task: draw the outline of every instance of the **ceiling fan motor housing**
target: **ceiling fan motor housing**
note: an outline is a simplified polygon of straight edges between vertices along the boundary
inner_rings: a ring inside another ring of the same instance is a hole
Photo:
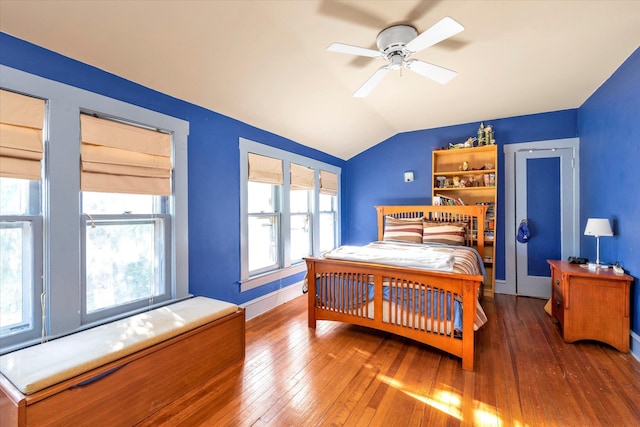
[[[406,44],[417,37],[418,33],[414,27],[407,25],[395,25],[385,29],[378,34],[376,41],[378,49],[383,53],[388,60],[394,63],[392,59],[394,56],[401,55],[401,58],[407,57],[408,53],[405,49]]]

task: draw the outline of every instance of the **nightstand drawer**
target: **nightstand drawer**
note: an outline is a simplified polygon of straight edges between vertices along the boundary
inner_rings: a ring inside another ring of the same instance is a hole
[[[564,301],[561,293],[557,292],[554,285],[552,297],[552,314],[560,323],[562,326],[564,323],[564,311],[563,307]]]

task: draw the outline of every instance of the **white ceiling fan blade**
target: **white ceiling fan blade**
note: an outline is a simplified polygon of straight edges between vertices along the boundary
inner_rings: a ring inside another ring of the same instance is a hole
[[[380,51],[340,43],[332,43],[327,49],[327,51],[341,53],[349,54],[368,57],[377,58],[382,58],[383,56]]]
[[[439,83],[444,84],[448,82],[457,75],[457,72],[435,65],[423,61],[412,59],[405,62],[405,67],[410,70],[425,77],[433,80]]]
[[[359,89],[353,94],[353,97],[366,97],[378,84],[386,75],[392,68],[388,65],[379,68]]]
[[[452,18],[446,17],[407,43],[406,48],[409,51],[415,53],[434,45],[464,30],[463,26]]]

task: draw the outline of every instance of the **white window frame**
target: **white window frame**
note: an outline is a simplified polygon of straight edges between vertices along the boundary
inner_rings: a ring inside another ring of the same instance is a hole
[[[91,215],[81,214],[81,291],[82,295],[81,304],[82,308],[81,315],[83,324],[98,322],[102,319],[112,318],[121,314],[146,308],[150,305],[156,305],[170,300],[172,295],[170,277],[170,251],[163,248],[171,248],[171,214],[151,214]],[[156,248],[160,248],[160,263],[157,267],[161,292],[149,300],[137,300],[102,309],[91,313],[87,312],[87,279],[86,246],[86,229],[93,224],[121,224],[125,225],[133,223],[151,223],[161,218],[161,226],[156,229]]]
[[[92,112],[172,133],[173,139],[173,195],[169,197],[169,211],[172,215],[171,228],[172,243],[170,260],[171,302],[188,297],[188,220],[187,139],[189,132],[189,122],[153,111],[5,66],[0,64],[0,87],[47,100],[47,131],[45,135],[45,173],[42,189],[43,232],[44,236],[43,269],[45,300],[45,338],[52,338],[90,327],[96,324],[83,322],[81,314],[81,279],[80,174],[79,170],[80,136],[80,112]],[[17,344],[5,344],[3,339],[0,353],[36,343],[38,339],[23,341]],[[113,319],[100,319],[99,324]]]
[[[339,220],[339,213],[338,202],[336,199],[336,205],[335,210],[327,211],[323,211],[319,205],[317,209],[316,209],[318,220],[318,228],[320,228],[320,222],[322,218],[322,214],[331,214],[333,217],[334,224],[337,224]],[[320,241],[318,241],[318,247],[321,252],[323,248],[320,248]],[[336,236],[334,234],[334,242],[337,242]],[[334,196],[327,196],[330,197],[336,197]]]
[[[42,215],[6,215],[0,216],[0,221],[4,223],[29,223],[31,231],[28,236],[23,236],[23,246],[28,246],[31,251],[27,254],[23,253],[22,268],[23,281],[22,279],[23,294],[28,293],[32,297],[27,301],[23,301],[23,317],[31,317],[31,322],[4,328],[1,340],[2,346],[13,346],[25,341],[36,339],[42,334],[42,308],[40,299],[43,288],[42,274],[43,244]],[[30,241],[25,242],[26,238]]]
[[[306,270],[306,264],[302,262],[292,264],[289,253],[290,243],[290,214],[289,209],[290,187],[290,163],[294,163],[314,170],[314,186],[311,218],[312,222],[312,249],[314,257],[319,255],[319,216],[314,213],[318,209],[320,184],[319,171],[323,170],[337,174],[338,184],[337,207],[341,206],[340,199],[341,168],[330,164],[280,149],[243,138],[239,138],[240,164],[240,252],[241,259],[240,290],[244,292]],[[248,265],[248,213],[247,206],[248,152],[283,160],[284,181],[282,187],[282,192],[279,248],[281,256],[281,262],[278,269],[260,275],[250,276]],[[335,228],[335,239],[336,245],[340,245],[340,217],[339,208]]]
[[[290,217],[298,216],[302,217],[307,216],[310,230],[310,237],[307,243],[310,254],[313,254],[314,234],[314,225],[315,221],[314,218],[320,215],[316,215],[316,212],[319,212],[318,208],[312,203],[316,193],[315,186],[313,191],[309,190],[290,190],[290,195],[292,191],[303,191],[306,193],[307,203],[307,212],[289,212]],[[291,259],[292,264],[302,263],[305,260],[301,259]],[[291,219],[290,221],[290,230],[291,228]]]
[[[274,202],[274,209],[270,212],[247,212],[247,222],[249,217],[260,218],[269,218],[273,221],[276,235],[280,235],[281,224],[282,220],[281,209],[281,201],[282,197],[280,193],[282,189],[275,184],[270,184],[272,189],[272,195]],[[274,264],[262,267],[253,271],[249,271],[249,275],[259,275],[271,271],[280,265],[282,257],[282,252],[279,238],[277,242],[275,250],[276,254],[276,260]],[[247,253],[247,260],[249,259],[249,255]]]

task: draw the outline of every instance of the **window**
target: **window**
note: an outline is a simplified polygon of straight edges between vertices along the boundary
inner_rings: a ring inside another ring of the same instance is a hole
[[[41,320],[42,312],[40,302],[42,291],[42,220],[40,199],[45,105],[43,100],[0,89],[0,310],[0,337],[3,343],[9,345],[36,337],[41,333]]]
[[[313,210],[312,198],[314,195],[315,173],[313,169],[290,162],[290,196],[289,200],[290,224],[290,256],[292,264],[302,262],[304,257],[308,256],[313,254]]]
[[[251,243],[249,247],[248,261],[250,274],[254,275],[277,268],[279,264],[279,212],[278,203],[280,191],[280,185],[248,181],[248,238]]]
[[[319,194],[319,238],[319,247],[320,253],[330,250],[336,247],[337,215],[337,196],[326,194]]]
[[[158,196],[109,193],[82,192],[82,221],[83,263],[83,317],[85,323],[121,312],[167,300],[170,296],[169,275],[168,275],[170,239],[170,215],[165,212],[166,198]]]
[[[187,150],[188,122],[0,65],[0,120],[0,333],[0,354],[70,333],[188,296],[188,249]],[[8,111],[30,112],[29,108],[9,109],[5,103],[5,93],[26,95],[40,104],[39,126],[30,125],[28,120],[12,130],[5,123]],[[118,135],[102,141],[96,127],[88,123],[104,120]],[[111,146],[125,140],[126,133],[135,134],[136,147]],[[158,144],[156,137],[166,141]],[[160,154],[154,153],[161,145]]]
[[[290,250],[292,263],[301,262],[303,258],[312,254],[312,225],[311,190],[291,190],[290,195],[290,233],[291,241]]]
[[[81,114],[81,159],[82,221],[81,225],[82,259],[82,308],[83,324],[170,299],[168,267],[171,243],[170,220],[167,197],[171,194],[171,135],[122,122],[100,118],[93,115]]]
[[[332,165],[240,138],[241,208],[241,290],[245,291],[303,271],[305,266],[302,258],[312,255],[319,255],[321,251],[333,248],[339,243],[339,168]]]
[[[38,198],[40,186],[38,181],[0,177],[0,295],[0,338],[7,343],[35,337],[40,334],[41,314],[40,298],[42,291],[42,218],[39,214]]]
[[[321,253],[332,249],[337,246],[337,205],[338,183],[336,174],[322,169],[320,173],[319,210],[319,221],[320,235],[319,249]]]

